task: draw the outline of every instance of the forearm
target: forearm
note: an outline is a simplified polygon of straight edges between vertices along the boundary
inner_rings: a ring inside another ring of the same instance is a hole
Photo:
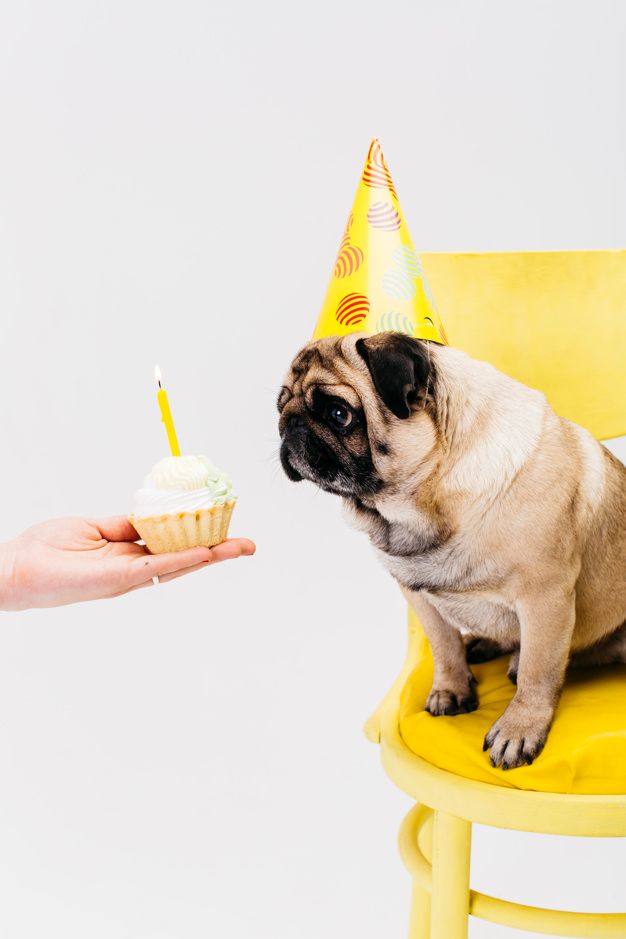
[[[12,541],[0,544],[0,611],[53,607],[80,602],[116,597],[140,587],[152,586],[159,577],[162,583],[218,562],[253,554],[256,546],[247,539],[230,539],[211,548],[201,546],[152,556],[145,547],[137,544],[138,534],[124,515],[98,521],[81,518],[64,518],[50,520],[31,527]]]
[[[0,544],[0,611],[7,611],[14,610],[18,608],[15,603],[15,552],[13,542],[4,542]]]

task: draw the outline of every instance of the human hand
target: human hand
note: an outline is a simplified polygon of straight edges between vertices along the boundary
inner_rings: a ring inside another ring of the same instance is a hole
[[[139,536],[125,516],[102,520],[64,518],[47,521],[33,526],[11,541],[0,545],[0,610],[21,610],[30,608],[53,607],[77,602],[118,596],[138,588],[153,585],[153,576],[163,583],[218,562],[254,554],[256,545],[248,539],[230,539],[212,548],[201,547],[151,556],[144,547],[135,543]]]

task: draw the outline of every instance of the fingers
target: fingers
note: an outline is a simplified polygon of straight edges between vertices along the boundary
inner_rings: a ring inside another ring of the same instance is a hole
[[[139,539],[139,535],[126,516],[119,516],[98,520],[94,520],[93,523],[99,530],[103,538],[109,541],[116,542],[133,542]]]
[[[256,551],[256,545],[251,540],[244,538],[233,538],[225,541],[211,549],[212,555],[210,563],[215,563],[237,557],[242,556],[252,556]]]
[[[210,548],[199,547],[175,552],[171,552],[158,555],[145,554],[133,560],[130,565],[130,585],[133,586],[152,581],[151,578],[157,576],[162,577],[168,574],[186,570],[188,568],[203,564],[210,560]]]
[[[163,575],[159,577],[159,584],[163,584],[187,575],[197,571],[206,569],[209,565],[206,561],[202,563],[170,574]],[[151,580],[149,585],[154,585]]]
[[[153,577],[158,576],[163,582],[212,564],[254,554],[256,549],[254,543],[247,539],[230,539],[212,548],[200,547],[157,555],[142,555],[131,562],[130,587],[150,585]]]
[[[202,569],[213,564],[243,556],[249,556],[255,553],[256,547],[253,542],[246,539],[232,539],[210,549],[212,556],[209,560],[175,572],[163,575],[159,577],[159,583],[162,584]]]

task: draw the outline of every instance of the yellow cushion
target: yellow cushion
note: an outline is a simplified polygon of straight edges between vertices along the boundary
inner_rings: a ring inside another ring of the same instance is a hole
[[[587,794],[626,794],[626,665],[572,671],[568,676],[552,729],[543,752],[532,765],[505,771],[491,767],[487,753],[482,752],[483,737],[492,724],[502,713],[516,691],[506,676],[508,657],[470,667],[478,680],[479,709],[473,713],[449,717],[433,717],[424,710],[433,675],[433,663],[429,645],[417,621],[413,620],[411,627],[416,637],[419,658],[418,665],[410,675],[401,694],[400,709],[400,733],[406,745],[419,757],[440,768],[460,776],[500,786],[548,792]]]

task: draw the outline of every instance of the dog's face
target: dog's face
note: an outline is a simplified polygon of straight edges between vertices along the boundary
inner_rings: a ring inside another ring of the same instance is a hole
[[[405,482],[434,444],[436,433],[433,418],[436,374],[429,344],[398,333],[384,333],[371,337],[360,334],[312,341],[295,357],[278,398],[281,462],[288,477],[295,481],[307,478],[326,491],[357,498],[369,497]],[[406,434],[407,425],[411,425],[411,435]]]

